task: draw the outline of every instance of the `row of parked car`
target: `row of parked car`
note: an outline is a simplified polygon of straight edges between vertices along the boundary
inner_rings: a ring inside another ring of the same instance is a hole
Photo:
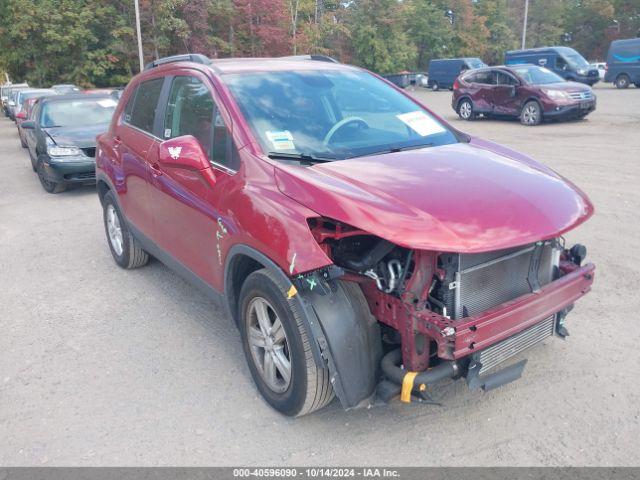
[[[58,193],[63,191],[71,184],[95,183],[95,156],[96,136],[106,130],[123,89],[101,89],[83,90],[76,86],[67,84],[55,85],[49,88],[32,88],[25,84],[5,84],[1,88],[2,107],[6,116],[15,122],[21,146],[27,148],[33,169],[37,174],[43,188],[50,193]]]
[[[213,59],[193,54],[158,59],[130,81],[118,103],[112,95],[63,94],[38,97],[21,124],[32,161],[47,192],[59,192],[68,181],[96,179],[106,237],[114,262],[124,269],[143,267],[154,256],[215,300],[223,303],[239,330],[244,353],[257,388],[269,405],[286,415],[300,416],[326,406],[336,395],[345,408],[369,407],[376,398],[429,401],[432,384],[465,377],[471,389],[493,389],[521,377],[526,360],[505,367],[502,362],[552,335],[567,337],[566,317],[574,302],[590,290],[595,266],[583,263],[587,250],[582,246],[566,247],[562,236],[588,219],[594,210],[586,194],[547,167],[510,149],[460,132],[404,91],[365,70],[316,55],[266,59]],[[490,71],[501,83],[511,70]]]
[[[436,91],[443,88],[453,90],[452,107],[463,120],[473,120],[479,116],[517,118],[525,125],[537,125],[545,120],[582,119],[596,109],[596,96],[590,87],[602,79],[607,82],[613,82],[620,90],[634,84],[640,88],[640,38],[612,41],[607,58],[607,63],[600,65],[590,64],[574,49],[566,47],[539,48],[505,52],[505,66],[488,67],[480,58],[436,59],[430,62],[426,86]]]
[[[565,80],[583,83],[591,86],[601,80],[614,83],[617,88],[623,89],[633,85],[640,88],[640,38],[613,40],[608,51],[606,64],[602,62],[590,64],[579,52],[571,48],[563,46],[548,47],[509,51],[505,53],[504,66],[515,66],[527,64],[544,67]],[[434,90],[445,89],[452,89],[455,79],[467,70],[488,67],[480,58],[458,58],[456,59],[437,59],[431,60],[428,70],[426,86]]]

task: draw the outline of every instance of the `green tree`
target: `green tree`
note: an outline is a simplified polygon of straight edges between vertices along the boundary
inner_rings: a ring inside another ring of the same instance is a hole
[[[613,24],[614,16],[614,8],[612,4],[609,0],[573,0],[570,4],[566,11],[566,20],[565,27],[571,36],[571,46],[577,50],[584,56],[589,59],[604,58],[608,47],[608,43],[606,39],[606,29]]]
[[[560,45],[563,35],[567,30],[565,26],[566,15],[565,13],[569,3],[565,0],[530,0],[529,5],[527,28],[526,43],[525,48],[532,48],[546,46]],[[521,38],[523,22],[524,8],[524,0],[515,0],[509,3],[508,17],[510,21],[511,30],[516,33],[517,39]]]
[[[489,32],[489,36],[483,59],[490,64],[501,64],[504,59],[504,52],[518,47],[518,41],[517,36],[509,24],[508,11],[509,0],[482,0],[477,3],[477,12],[480,17],[486,18],[485,24]]]
[[[350,28],[355,62],[371,70],[382,73],[388,73],[397,72],[414,66],[416,49],[414,45],[410,42],[405,30],[403,21],[405,17],[404,10],[406,6],[396,0],[355,0],[350,7]]]
[[[407,24],[410,41],[415,45],[417,54],[416,57],[416,66],[417,70],[425,70],[430,59],[445,56],[450,52],[453,46],[454,34],[451,24],[445,15],[443,10],[437,6],[424,0],[410,0],[407,4]]]

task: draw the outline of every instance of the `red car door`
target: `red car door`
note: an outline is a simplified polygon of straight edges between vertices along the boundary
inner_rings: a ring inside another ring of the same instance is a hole
[[[216,274],[222,267],[220,244],[221,237],[226,235],[226,226],[219,210],[221,199],[235,184],[235,152],[229,127],[230,119],[226,112],[219,108],[213,89],[208,79],[199,72],[185,70],[171,79],[171,85],[168,92],[162,129],[164,140],[190,135],[197,139],[208,157],[212,167],[205,172],[161,165],[158,161],[161,145],[155,145],[149,158],[152,190],[151,202],[156,222],[154,238],[160,247],[173,258],[210,285],[215,285]]]
[[[476,113],[491,113],[492,109],[492,84],[493,78],[490,70],[480,70],[474,73],[469,76],[470,87],[469,91],[473,104],[473,108]]]
[[[126,217],[140,232],[149,237],[153,236],[154,230],[153,212],[151,206],[151,187],[149,181],[149,153],[158,142],[154,129],[160,96],[165,78],[161,77],[141,83],[129,98],[123,114],[116,124],[114,139],[114,149],[119,162],[122,179],[126,187],[119,196],[122,208]]]
[[[520,105],[521,101],[519,97],[518,85],[519,83],[517,79],[511,75],[505,72],[497,70],[493,72],[494,78],[493,94],[492,98],[493,108],[493,113],[500,115],[516,116],[520,114]]]

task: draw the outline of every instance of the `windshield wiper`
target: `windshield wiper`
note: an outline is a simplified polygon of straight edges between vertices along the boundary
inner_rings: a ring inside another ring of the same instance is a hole
[[[397,153],[403,151],[413,150],[430,147],[434,146],[434,143],[427,143],[425,144],[415,145],[400,147],[393,147],[386,149],[370,153],[354,156],[348,158],[356,158],[360,157],[369,156],[379,155],[391,153]]]
[[[317,157],[307,154],[301,153],[297,154],[293,153],[289,153],[269,152],[268,157],[272,159],[289,160],[296,160],[305,163],[309,164],[316,163],[325,163],[334,161],[334,159],[327,158],[321,157]]]

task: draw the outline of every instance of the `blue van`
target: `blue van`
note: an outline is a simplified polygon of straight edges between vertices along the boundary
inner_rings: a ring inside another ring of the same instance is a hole
[[[591,85],[593,85],[599,81],[599,77],[598,70],[587,62],[582,55],[572,48],[560,46],[508,51],[505,55],[505,65],[510,66],[522,64],[531,64],[544,67],[552,71],[568,81],[575,81]]]
[[[464,71],[469,70],[486,67],[487,66],[480,58],[457,58],[453,59],[442,59],[430,60],[428,68],[428,74],[427,87],[435,91],[441,88],[453,89],[453,84],[456,78]]]
[[[604,82],[613,82],[617,88],[626,88],[632,83],[640,88],[640,38],[633,38],[631,39],[616,40],[611,43],[607,57],[607,65]]]

